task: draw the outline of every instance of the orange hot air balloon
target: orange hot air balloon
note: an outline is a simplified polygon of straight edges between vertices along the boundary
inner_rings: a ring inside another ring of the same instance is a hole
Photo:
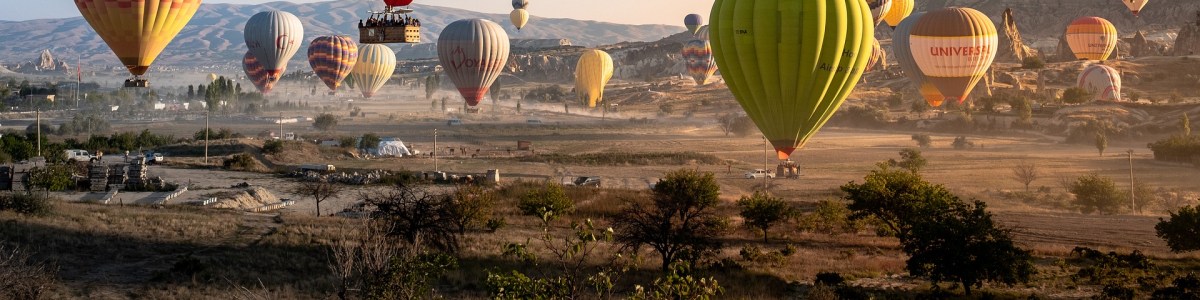
[[[1107,60],[1115,48],[1119,37],[1116,28],[1111,22],[1099,17],[1090,16],[1086,16],[1075,19],[1067,28],[1066,38],[1070,48],[1075,55],[1079,60]]]
[[[145,74],[158,56],[191,19],[199,8],[202,0],[146,1],[80,0],[75,0],[75,4],[84,18],[88,22],[135,78]],[[135,79],[144,86],[144,80]]]
[[[982,13],[974,9],[951,7],[928,12],[917,20],[910,34],[910,47],[913,57],[921,71],[928,79],[949,100],[963,102],[991,65],[997,53],[998,35],[995,27],[990,19]]]

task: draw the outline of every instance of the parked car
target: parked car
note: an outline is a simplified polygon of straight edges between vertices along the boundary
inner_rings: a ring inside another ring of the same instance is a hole
[[[745,178],[749,179],[768,178],[775,178],[775,172],[762,169],[755,169],[745,173]]]
[[[149,164],[154,164],[161,163],[164,161],[164,157],[162,153],[154,152],[147,152],[143,154],[146,159],[146,163]]]
[[[456,119],[451,119],[447,120],[447,125],[449,126],[462,125],[462,121],[460,119],[454,118]]]
[[[583,176],[579,177],[575,177],[572,181],[564,183],[564,185],[568,186],[591,187],[595,187],[599,188],[602,184],[602,178],[594,176]]]
[[[72,149],[68,150],[64,150],[66,155],[66,159],[70,161],[83,162],[89,162],[93,161],[97,158],[85,150]]]
[[[542,120],[538,119],[528,119],[527,122],[528,125],[541,125],[543,124]]]

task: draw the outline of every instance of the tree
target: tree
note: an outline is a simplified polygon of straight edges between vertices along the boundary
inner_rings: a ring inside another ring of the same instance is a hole
[[[495,106],[501,95],[503,87],[500,80],[496,80],[491,87],[489,91],[493,106],[493,110],[497,109]]]
[[[926,166],[928,162],[922,155],[919,149],[908,148],[900,151],[901,160],[889,159],[888,163],[890,166],[902,168],[913,173],[917,173]]]
[[[1097,149],[1100,156],[1102,157],[1104,152],[1108,145],[1108,141],[1106,135],[1103,131],[1097,131],[1095,138],[1095,146]]]
[[[427,77],[425,81],[425,91],[426,99],[431,99],[436,92],[440,86],[440,74],[434,74]]]
[[[455,222],[456,216],[453,207],[453,200],[451,196],[434,194],[423,188],[399,184],[389,190],[373,193],[365,193],[360,197],[366,209],[371,213],[372,217],[384,223],[389,235],[401,237],[409,244],[419,248],[428,246],[443,252],[458,252],[460,237]]]
[[[457,187],[453,194],[453,201],[450,208],[452,212],[453,222],[457,228],[460,235],[465,234],[467,230],[474,228],[478,228],[490,220],[496,200],[494,194],[481,187],[474,185],[463,185]]]
[[[1159,218],[1160,222],[1155,227],[1157,236],[1163,239],[1174,252],[1183,252],[1200,250],[1200,207],[1189,206],[1180,207],[1177,212],[1171,212],[1169,220]]]
[[[1124,193],[1118,190],[1114,182],[1111,178],[1101,176],[1097,174],[1089,174],[1078,178],[1077,180],[1069,184],[1069,191],[1075,195],[1074,204],[1080,208],[1083,213],[1088,214],[1098,211],[1104,214],[1112,214],[1117,212],[1125,202]]]
[[[919,148],[929,148],[932,144],[932,138],[927,134],[912,134],[912,140],[918,143]]]
[[[1093,94],[1086,90],[1082,88],[1078,87],[1072,87],[1065,90],[1061,99],[1062,102],[1070,104],[1078,104],[1087,102],[1093,100]]]
[[[337,126],[339,121],[338,117],[332,114],[326,113],[322,113],[315,118],[312,126],[317,129],[324,131],[328,131],[333,130]]]
[[[195,85],[190,85],[188,86],[187,99],[194,99],[196,95]]]
[[[574,201],[568,197],[560,184],[548,183],[545,187],[530,191],[521,197],[518,204],[518,208],[526,215],[553,220],[570,213],[574,210]]]
[[[913,100],[910,106],[910,111],[914,113],[922,114],[929,111],[932,108],[926,100],[922,98],[918,98]]]
[[[316,216],[320,218],[321,214],[320,204],[332,197],[338,194],[342,191],[342,186],[334,182],[330,179],[324,176],[321,176],[314,180],[304,181],[295,187],[294,193],[298,195],[303,195],[314,199],[316,206]]]
[[[722,245],[717,238],[726,231],[726,220],[717,214],[716,209],[719,202],[719,187],[712,173],[684,169],[667,173],[653,188],[649,203],[637,200],[631,201],[616,215],[611,217],[616,231],[617,241],[632,249],[648,246],[660,255],[662,272],[669,271],[671,264],[677,261],[684,261],[692,263],[715,252]]]
[[[756,191],[752,196],[744,196],[736,202],[746,226],[755,229],[762,231],[764,243],[769,242],[769,237],[768,233],[769,229],[781,223],[786,221],[796,215],[796,210],[781,198],[773,197],[765,193]]]
[[[1180,299],[1193,300],[1200,299],[1200,277],[1193,273],[1178,277],[1174,280],[1172,286],[1161,288],[1154,291],[1150,299],[1155,300],[1182,300]]]
[[[1035,163],[1021,162],[1012,167],[1013,176],[1012,178],[1025,186],[1025,191],[1028,192],[1031,183],[1040,177],[1040,171]]]
[[[966,136],[959,136],[954,139],[951,145],[955,149],[961,150],[975,147],[974,146],[974,142],[969,141]]]
[[[885,163],[881,163],[864,178],[864,183],[849,182],[839,188],[846,194],[842,197],[850,202],[847,207],[852,211],[851,219],[856,220],[875,218],[890,231],[899,236],[907,235],[912,225],[924,210],[926,206],[945,206],[944,202],[956,198],[949,190],[940,185],[935,185],[925,181],[919,174],[893,168]]]
[[[737,119],[737,115],[732,113],[725,113],[717,116],[717,121],[725,136],[729,136],[729,134],[733,132],[734,125]]]
[[[992,281],[1011,285],[1028,281],[1035,272],[1029,252],[1016,246],[1008,230],[998,228],[981,200],[968,205],[950,194],[953,198],[945,200],[946,206],[927,206],[908,234],[900,236],[902,248],[910,257],[906,263],[906,269],[913,275],[930,279],[934,284],[945,281],[958,282],[970,296],[973,288],[982,286],[983,282]]]
[[[1013,110],[1017,113],[1018,119],[1015,123],[1016,127],[1021,128],[1027,129],[1032,127],[1032,109],[1031,104],[1029,98],[1021,97],[1016,103],[1012,103]]]
[[[381,141],[381,138],[377,135],[373,133],[365,133],[361,138],[359,142],[358,148],[364,150],[377,148]]]
[[[71,167],[67,165],[57,164],[41,167],[37,167],[30,170],[29,177],[29,183],[28,188],[36,188],[43,189],[47,191],[66,191],[75,187],[75,183],[72,177],[73,172]]]

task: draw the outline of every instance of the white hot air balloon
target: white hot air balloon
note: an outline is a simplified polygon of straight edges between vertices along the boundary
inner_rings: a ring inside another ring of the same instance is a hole
[[[295,15],[281,11],[265,11],[252,16],[246,23],[244,33],[245,41],[250,51],[263,66],[268,77],[273,80],[279,78],[290,60],[300,48],[304,37],[304,31],[302,23]]]

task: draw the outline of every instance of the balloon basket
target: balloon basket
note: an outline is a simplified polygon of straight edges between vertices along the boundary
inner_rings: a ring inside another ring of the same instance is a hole
[[[145,88],[149,87],[149,85],[148,80],[142,79],[128,79],[130,80],[125,80],[124,85],[125,88]]]
[[[420,26],[406,25],[408,26],[377,26],[360,28],[360,43],[369,44],[409,43],[411,44],[420,43]]]
[[[799,164],[790,160],[782,162],[777,165],[776,173],[777,177],[785,178],[790,179],[799,179],[802,175],[801,170]]]

